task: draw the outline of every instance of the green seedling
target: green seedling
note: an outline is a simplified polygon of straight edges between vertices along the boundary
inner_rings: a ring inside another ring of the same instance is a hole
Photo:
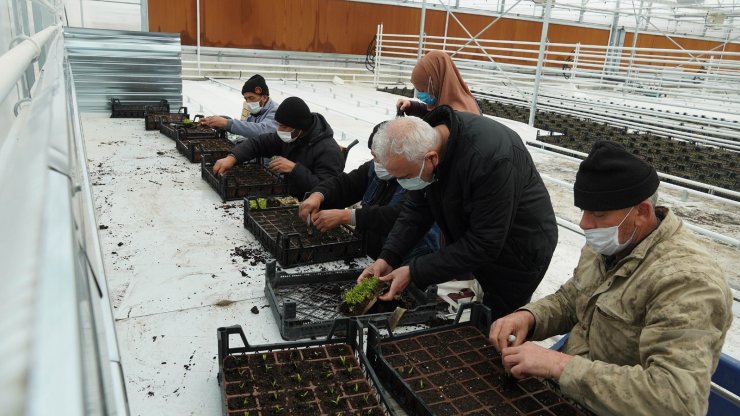
[[[273,392],[273,397],[277,402],[278,398],[278,394],[277,392]]]
[[[346,357],[345,356],[340,356],[339,358],[341,363],[343,364],[341,365],[345,365],[346,361]]]
[[[193,124],[193,121],[188,118],[183,118],[182,120],[182,124],[186,126],[189,126]]]
[[[250,416],[250,412],[248,411],[244,411],[243,416]]]
[[[335,398],[337,399],[331,400],[331,402],[338,406],[341,400],[341,395],[339,395]]]
[[[267,199],[263,198],[258,198],[255,200],[250,200],[249,202],[251,210],[252,209],[257,209],[257,208],[261,209],[265,209],[267,206]]]
[[[264,364],[264,367],[266,372],[272,368],[273,367],[268,364]]]
[[[272,384],[273,389],[275,386],[276,388],[277,382],[277,380],[275,379],[273,379]]]
[[[243,405],[245,405],[245,406],[249,404],[249,399],[250,398],[246,397],[243,400]]]
[[[424,384],[423,380],[419,380],[419,388],[422,389],[424,388]]]
[[[369,396],[367,393],[363,395],[363,399],[366,404],[369,402]]]
[[[359,388],[359,384],[357,382],[354,386],[354,392],[358,392]]]
[[[354,368],[352,365],[350,365],[347,367],[347,371],[350,375],[351,374]]]
[[[407,370],[407,375],[411,375],[413,373],[414,369],[413,367],[409,367],[408,372]]]
[[[295,378],[295,379],[299,384],[302,380],[302,378],[300,374],[296,374],[293,376],[291,377]]]
[[[300,395],[301,397],[305,399],[307,396],[309,392],[307,389],[305,392]]]
[[[342,296],[342,300],[346,305],[348,310],[353,313],[355,312],[355,308],[364,303],[368,300],[375,296],[375,292],[380,282],[377,276],[366,278],[352,288],[345,292]]]
[[[243,390],[245,386],[245,382],[242,382],[239,386],[240,390]]]
[[[246,370],[240,370],[239,373],[240,376],[243,376],[246,372]]]
[[[325,374],[325,378],[327,378],[327,379],[332,377],[333,375],[331,371],[330,371],[326,373]]]
[[[262,357],[263,361],[267,361],[267,354],[262,354]]]

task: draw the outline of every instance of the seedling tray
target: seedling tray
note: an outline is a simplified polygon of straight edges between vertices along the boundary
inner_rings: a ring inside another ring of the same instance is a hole
[[[395,415],[380,389],[377,377],[363,352],[362,333],[359,323],[346,321],[343,330],[344,336],[335,336],[333,330],[325,340],[252,346],[248,342],[240,325],[218,328],[219,373],[217,379],[220,386],[223,412],[224,416],[293,415]],[[230,335],[239,335],[244,347],[230,346]]]
[[[183,140],[178,137],[176,140],[176,147],[180,153],[187,157],[189,161],[194,163],[202,161],[202,155],[209,155],[214,160],[226,157],[234,146],[230,140],[223,138],[194,139],[188,140]]]
[[[282,337],[287,340],[326,336],[336,322],[342,323],[351,319],[338,311],[344,292],[354,286],[363,269],[357,269],[290,274],[277,270],[276,264],[273,260],[266,265],[265,293],[274,315],[278,323]],[[361,322],[385,321],[397,306],[407,309],[398,325],[409,325],[427,322],[435,317],[437,291],[436,286],[430,286],[424,293],[411,283],[404,293],[400,301],[386,302],[378,301],[366,315],[356,316]]]
[[[518,380],[506,375],[501,363],[501,356],[494,347],[489,344],[486,334],[490,326],[490,309],[478,303],[471,303],[460,309],[454,324],[383,339],[375,326],[371,324],[368,333],[367,357],[387,390],[392,392],[399,403],[410,415],[441,415],[464,414],[489,415],[592,415],[588,412],[563,397],[554,384],[534,377]],[[471,322],[460,323],[459,319],[463,310],[471,308]]]
[[[224,202],[231,200],[241,199],[248,196],[256,196],[285,195],[287,191],[287,186],[281,177],[271,172],[256,161],[236,165],[224,175],[214,175],[213,170],[214,158],[207,154],[201,161],[201,170],[202,176],[221,197]]]
[[[145,130],[156,130],[160,129],[160,124],[163,122],[167,123],[172,122],[181,123],[184,119],[189,118],[188,110],[187,107],[180,107],[177,113],[173,113],[165,112],[167,113],[158,112],[156,108],[147,105],[145,112]]]
[[[148,107],[152,112],[165,113],[170,113],[170,107],[167,100],[160,100],[159,103],[152,103],[148,104],[144,103],[139,103],[135,104],[129,103],[125,104],[121,103],[120,99],[115,98],[111,98],[111,118],[144,118]]]
[[[312,235],[308,235],[306,223],[300,220],[298,216],[298,207],[250,208],[249,197],[244,202],[244,225],[263,245],[284,268],[300,265],[355,258],[364,256],[366,251],[363,238],[353,229],[344,225],[327,232],[320,232],[313,230]]]

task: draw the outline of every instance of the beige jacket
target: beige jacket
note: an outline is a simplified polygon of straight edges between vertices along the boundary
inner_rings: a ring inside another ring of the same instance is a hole
[[[695,235],[683,226],[681,220],[666,208],[658,207],[655,212],[662,221],[657,229],[637,245],[632,252],[607,271],[603,256],[584,246],[573,277],[555,293],[522,308],[532,312],[536,320],[532,338],[537,341],[558,334],[571,333],[563,352],[575,356],[564,369],[559,381],[563,393],[588,407],[600,415],[706,415],[711,375],[716,368],[724,339],[732,319],[732,301],[731,292],[717,264],[702,247]]]

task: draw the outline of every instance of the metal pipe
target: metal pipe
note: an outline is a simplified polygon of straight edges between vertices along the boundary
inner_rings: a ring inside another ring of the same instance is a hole
[[[3,73],[0,77],[0,102],[3,102],[8,96],[31,63],[40,56],[41,50],[53,37],[62,26],[50,26],[22,42],[6,52],[0,58],[0,68],[3,68]]]
[[[417,56],[417,60],[421,59],[422,54],[424,39],[425,20],[426,14],[426,0],[423,0],[422,4],[420,20],[420,27],[418,47]]]
[[[197,38],[196,49],[198,69],[198,76],[201,76],[201,66],[200,62],[201,48],[201,21],[200,4],[200,0],[196,0],[196,26],[197,26],[196,30],[197,34],[196,33]]]
[[[547,0],[545,10],[545,16],[544,16],[538,56],[538,61],[533,92],[528,125],[533,126],[536,113],[537,103],[537,99],[542,73],[543,61],[545,49],[545,45],[547,41],[547,34],[551,12],[552,4],[552,0]]]

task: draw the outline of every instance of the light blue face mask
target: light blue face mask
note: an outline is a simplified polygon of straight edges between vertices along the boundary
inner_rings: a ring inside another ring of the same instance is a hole
[[[407,190],[413,191],[414,190],[418,190],[422,189],[431,184],[432,183],[421,179],[421,175],[424,169],[425,162],[425,158],[422,163],[421,168],[417,177],[412,178],[396,179],[400,186]]]
[[[374,170],[377,177],[381,180],[388,180],[393,178],[394,177],[390,174],[389,174],[385,167],[378,163],[374,161]]]
[[[430,106],[434,106],[437,102],[437,98],[427,93],[428,92],[417,91],[417,99],[424,104]]]

